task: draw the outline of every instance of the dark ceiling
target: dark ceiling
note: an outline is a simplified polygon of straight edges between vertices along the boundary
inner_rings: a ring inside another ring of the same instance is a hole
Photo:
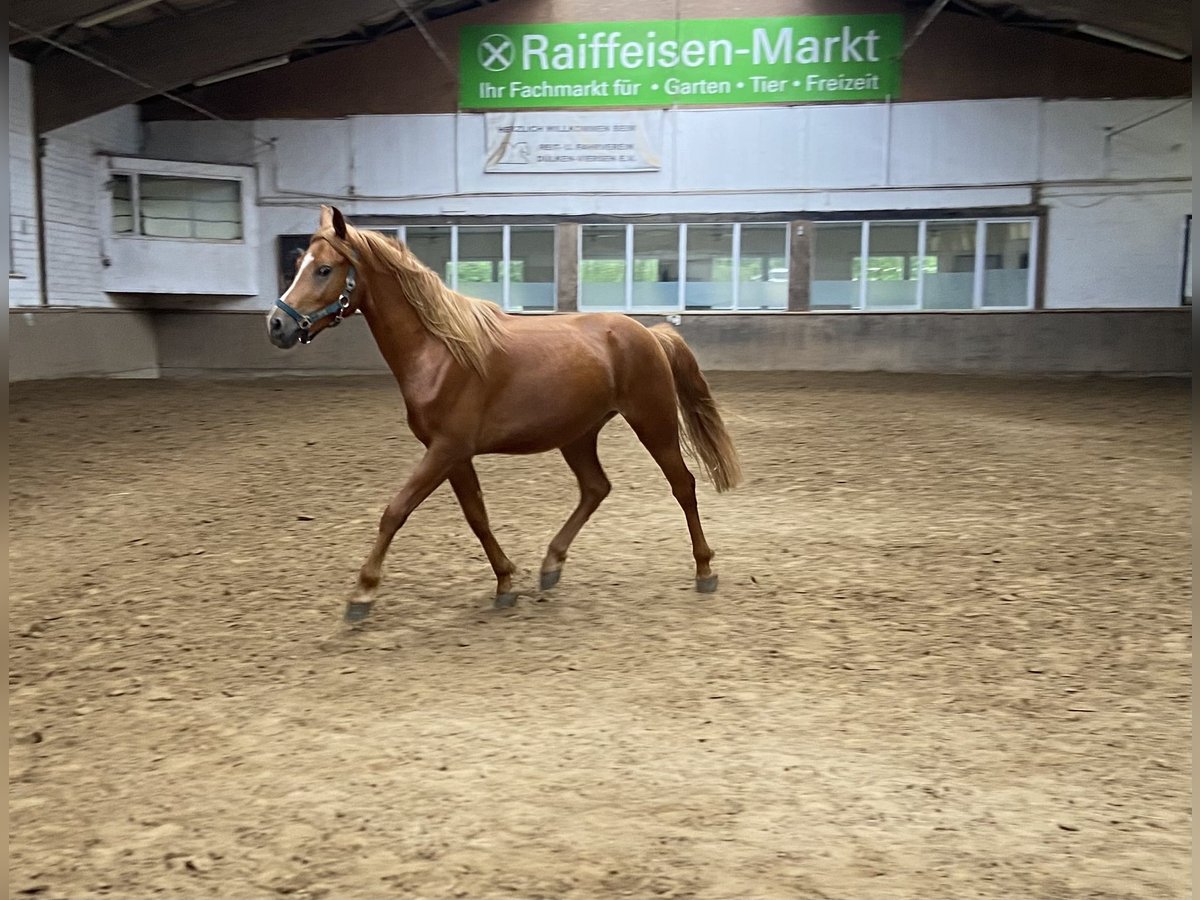
[[[1192,47],[1191,0],[1044,0],[951,0],[950,7],[987,16],[1009,24],[1055,30],[1089,36],[1080,26],[1101,29],[1119,37],[1129,37],[1154,45],[1152,52],[1175,51],[1183,57],[1190,57]],[[1120,39],[1096,37],[1120,44]]]
[[[185,99],[196,82],[256,67],[283,64],[349,46],[485,4],[492,0],[157,0],[12,0],[9,13],[10,53],[33,64],[38,128],[40,133],[116,107],[169,92]],[[1191,3],[1183,0],[942,0],[907,0],[911,9],[981,15],[1015,26],[1057,31],[1084,39],[1123,44],[1143,52],[1187,59],[1191,54]]]
[[[206,0],[11,0],[9,15],[10,53],[33,64],[38,126],[40,133],[116,107],[167,92],[183,95],[196,81],[259,65],[279,64],[373,40],[396,31],[484,4],[485,0]]]

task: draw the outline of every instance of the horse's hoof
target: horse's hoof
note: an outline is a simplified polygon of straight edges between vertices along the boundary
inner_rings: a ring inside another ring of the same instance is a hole
[[[718,578],[716,574],[705,577],[696,579],[696,590],[701,593],[713,593],[717,590]]]
[[[369,615],[374,602],[359,602],[351,601],[346,604],[344,618],[345,622],[354,624],[365,620]]]
[[[542,572],[540,576],[540,589],[544,591],[552,588],[557,585],[561,577],[561,570]]]
[[[494,601],[494,608],[499,609],[504,609],[511,608],[516,605],[518,594],[515,592],[497,594]]]

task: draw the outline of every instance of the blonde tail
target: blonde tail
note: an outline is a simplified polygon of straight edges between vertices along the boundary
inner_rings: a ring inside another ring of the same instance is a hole
[[[649,329],[663,347],[669,358],[684,427],[683,442],[685,447],[699,462],[718,492],[730,490],[742,481],[743,475],[738,454],[724,425],[717,406],[695,356],[681,336],[670,325],[662,324]]]

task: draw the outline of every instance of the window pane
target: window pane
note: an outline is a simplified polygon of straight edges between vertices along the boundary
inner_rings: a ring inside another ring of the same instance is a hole
[[[510,230],[510,266],[509,308],[515,310],[553,310],[555,306],[555,229],[551,226],[512,226]]]
[[[238,240],[241,236],[240,227],[237,223],[227,222],[216,223],[197,221],[194,225],[194,236],[199,239],[212,240]]]
[[[479,227],[459,226],[458,236],[457,291],[470,296],[502,303],[501,265],[503,261],[503,235],[501,226]]]
[[[131,176],[124,174],[114,174],[110,182],[111,197],[112,230],[114,234],[131,234],[133,230],[132,185]]]
[[[423,263],[441,276],[449,284],[451,253],[451,229],[447,226],[414,226],[406,229],[406,244],[413,254]]]
[[[1029,289],[1029,271],[1031,223],[1027,222],[1001,222],[985,223],[985,265],[982,302],[983,307],[1027,307],[1032,304]]]
[[[192,180],[192,213],[194,221],[194,234],[197,238],[213,240],[236,240],[242,237],[240,181]]]
[[[242,237],[240,181],[150,175],[139,175],[139,213],[141,233],[148,236],[218,240],[236,240]]]
[[[876,309],[915,307],[917,300],[917,258],[919,226],[917,222],[870,223],[868,236],[869,250],[867,265],[867,284],[866,307]]]
[[[626,228],[622,225],[582,225],[581,230],[581,255],[579,267],[579,306],[581,310],[614,309],[625,310],[626,248]]]
[[[685,303],[687,309],[731,309],[733,304],[733,226],[726,224],[699,224],[687,226],[687,257]]]
[[[927,227],[926,248],[927,264],[923,290],[923,309],[970,309],[973,305],[976,234],[976,221],[961,222],[928,222]]]
[[[812,237],[812,286],[810,303],[811,309],[855,309],[859,304],[862,222],[848,223],[823,223],[814,225]]]
[[[190,180],[190,192],[193,203],[193,214],[197,221],[226,223],[239,221],[240,217],[238,210],[240,206],[240,183],[229,181],[201,180]]]
[[[679,225],[635,225],[633,230],[634,252],[632,296],[632,304],[635,309],[678,309],[679,253]]]
[[[783,223],[773,224],[746,224],[741,227],[740,258],[740,277],[738,306],[742,309],[786,309],[788,280],[787,257],[788,226]]]
[[[140,198],[139,203],[141,234],[149,236],[188,238],[193,236],[191,205],[184,180],[142,175],[139,179]]]

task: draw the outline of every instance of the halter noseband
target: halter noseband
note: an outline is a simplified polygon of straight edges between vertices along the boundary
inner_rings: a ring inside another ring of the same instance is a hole
[[[275,307],[282,310],[300,326],[300,343],[309,344],[314,336],[310,329],[315,325],[327,319],[333,318],[328,327],[335,327],[345,318],[354,313],[349,303],[356,284],[356,274],[352,265],[348,271],[343,290],[335,301],[313,313],[303,314],[279,298],[275,302]]]

